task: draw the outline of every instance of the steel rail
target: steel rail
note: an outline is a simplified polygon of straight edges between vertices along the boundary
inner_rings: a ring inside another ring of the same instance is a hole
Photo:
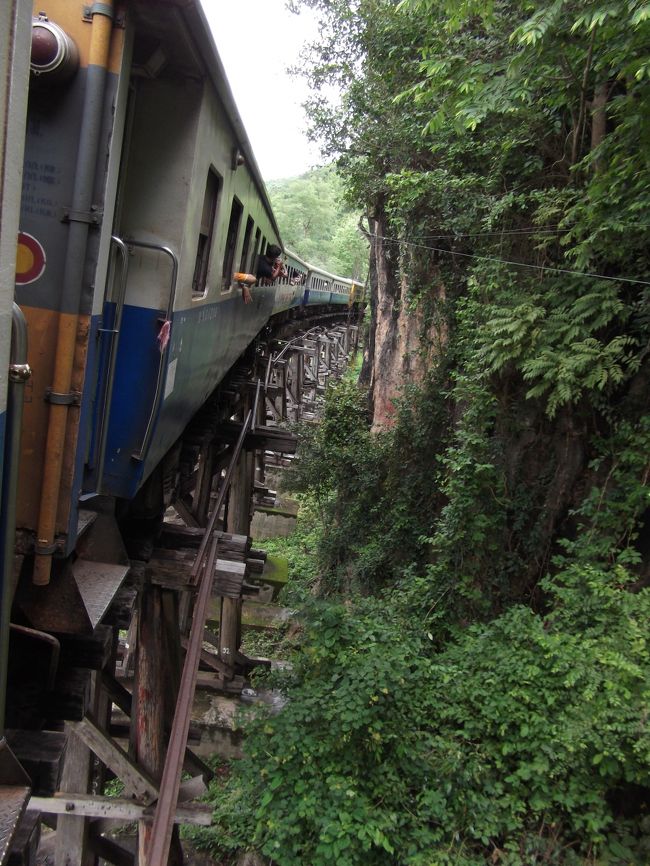
[[[191,629],[168,748],[160,786],[160,793],[153,820],[150,846],[146,856],[146,866],[166,866],[168,859],[190,721],[203,638],[203,634],[217,556],[219,537],[213,534],[207,561],[203,565],[203,573],[194,611]]]
[[[145,858],[145,866],[163,866],[167,864],[191,715],[192,706],[198,671],[208,604],[211,593],[218,548],[218,537],[214,532],[214,527],[232,480],[232,476],[242,450],[244,441],[251,425],[253,413],[249,410],[235,447],[192,569],[192,576],[199,576],[199,587],[173,721],[160,787],[160,794],[154,814],[150,845]],[[206,562],[206,552],[210,545]]]
[[[262,386],[261,379],[257,378],[256,389],[252,413],[251,432],[255,432],[257,425],[257,419],[259,403],[260,393]]]
[[[323,330],[322,326],[317,325],[300,335],[289,340],[278,354],[271,357],[271,363],[274,364],[283,358],[284,354],[298,342],[305,339],[309,339],[311,334],[319,330]]]

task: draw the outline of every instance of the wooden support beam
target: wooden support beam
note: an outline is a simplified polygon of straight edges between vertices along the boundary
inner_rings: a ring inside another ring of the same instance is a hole
[[[147,566],[147,573],[152,584],[168,590],[196,590],[195,579],[191,574],[193,561],[193,557],[170,559],[164,559],[155,555]],[[215,587],[222,585],[229,586],[234,578],[244,569],[245,551],[239,553],[233,553],[232,559],[221,558],[217,560],[214,577]],[[215,588],[216,594],[222,594],[218,588]],[[178,553],[178,551],[167,551],[167,553]]]
[[[266,408],[270,410],[274,420],[281,420],[281,415],[277,410],[273,402],[267,397],[265,399]]]
[[[217,567],[215,573],[213,584],[212,594],[235,599],[239,598],[241,594],[242,585],[246,577],[247,571],[246,563],[242,562],[230,562],[222,560],[217,560]]]
[[[242,450],[237,465],[234,470],[228,496],[227,521],[226,529],[230,532],[248,535],[250,529],[251,513],[252,487],[254,479],[254,456],[249,452]]]
[[[249,657],[238,650],[236,654],[236,663],[238,667],[246,672],[248,672],[258,667],[263,667],[270,669],[272,665],[272,661],[273,660],[261,657]]]
[[[129,757],[96,723],[91,717],[87,716],[81,722],[74,723],[74,731],[77,735],[107,767],[109,767],[124,784],[126,789],[143,802],[149,804],[158,798],[158,788],[149,773],[133,761]]]
[[[72,721],[78,721],[82,719],[91,705],[91,694],[92,688],[90,671],[83,668],[63,668],[58,671],[54,690],[45,708],[51,728],[59,720]]]
[[[65,811],[57,823],[57,829],[55,851],[55,866],[76,866],[85,862],[87,835],[87,826],[83,816],[72,815]],[[91,753],[87,745],[75,732],[76,724],[65,725],[68,736],[66,754],[61,781],[61,787],[64,792],[87,792],[90,783]],[[40,798],[33,798],[28,805],[29,810],[33,801]]]
[[[196,578],[192,576],[192,567],[195,557],[195,550],[176,550],[156,549],[145,567],[145,574],[149,581],[158,586],[176,590],[193,590],[196,586]]]
[[[49,794],[58,789],[61,771],[66,744],[66,736],[64,732],[19,730],[5,730],[7,743],[13,754],[30,778],[32,792],[40,794]]]
[[[216,654],[203,649],[200,654],[200,660],[204,670],[207,669],[225,676],[229,675],[230,667],[225,664],[221,660]],[[184,650],[187,650],[188,639],[184,637],[181,642]]]
[[[164,547],[173,549],[180,548],[198,548],[204,535],[204,529],[192,526],[186,526],[176,523],[170,523],[164,522],[162,528],[162,543]]]
[[[117,679],[107,672],[102,672],[101,679],[101,685],[112,703],[116,705],[123,712],[130,717],[132,709],[132,698],[131,694]]]
[[[7,866],[35,866],[41,837],[41,813],[32,812],[28,814],[23,814],[12,841],[8,859]]]
[[[132,696],[124,686],[105,671],[102,675],[102,685],[111,701],[127,716],[131,717],[132,707]],[[207,783],[214,777],[214,773],[209,766],[187,746],[185,752],[184,770],[194,776],[201,774]],[[190,737],[195,736],[198,743],[200,739],[200,730],[190,726]],[[202,651],[209,657],[219,663],[215,655]],[[182,638],[182,645],[186,646],[186,640]]]
[[[162,587],[145,584],[141,591],[136,670],[133,697],[132,728],[132,754],[139,765],[145,768],[148,779],[159,781],[162,776],[165,750],[164,735],[165,690],[167,686],[164,673],[164,653],[162,599]],[[151,822],[141,819],[138,823],[138,860],[143,863],[151,840]],[[157,799],[157,793],[146,802]]]
[[[235,656],[236,652],[239,647],[237,641],[237,636],[239,629],[239,620],[241,612],[240,601],[235,598],[228,598],[224,597],[222,600],[219,633],[219,655],[222,662],[227,665],[234,673]]]
[[[218,674],[204,673],[199,673],[197,679],[197,688],[211,689],[228,693],[236,694],[240,693],[245,684],[244,677],[237,675],[228,680]]]
[[[208,511],[210,503],[210,495],[212,487],[214,472],[214,447],[211,441],[202,447],[199,456],[199,470],[197,476],[193,501],[193,512],[199,525],[203,527],[207,525]]]
[[[174,503],[174,508],[183,521],[190,527],[199,527],[198,521],[191,510],[182,499],[177,499]]]
[[[38,811],[49,814],[73,815],[79,818],[89,817],[133,821],[145,819],[154,815],[154,807],[123,798],[104,797],[93,795],[70,794],[65,792],[56,792],[53,797],[32,797],[27,805],[27,811]],[[212,816],[212,807],[208,804],[186,804],[177,806],[174,822],[204,826],[210,826]]]
[[[110,626],[98,625],[90,635],[66,635],[60,634],[56,635],[60,645],[60,655],[59,664],[63,666],[96,670],[100,670],[105,667],[111,656],[113,645],[113,630]]]

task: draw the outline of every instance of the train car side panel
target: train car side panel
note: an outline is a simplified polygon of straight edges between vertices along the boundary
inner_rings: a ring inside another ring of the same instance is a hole
[[[245,305],[230,273],[240,267],[244,254],[244,226],[250,222],[268,242],[277,240],[272,218],[262,202],[248,167],[232,162],[239,145],[221,102],[193,55],[172,56],[177,40],[169,45],[174,33],[160,14],[155,21],[146,19],[146,38],[160,37],[162,53],[169,52],[169,66],[154,78],[141,78],[137,64],[144,50],[136,32],[132,76],[135,84],[134,117],[126,147],[120,182],[121,202],[116,232],[130,248],[128,278],[110,415],[102,491],[131,498],[183,431],[184,426],[263,326],[272,312],[275,288],[255,289],[253,304]],[[172,251],[177,261],[177,278],[172,287],[170,257],[161,248]],[[207,196],[212,195],[213,221],[205,227]],[[147,428],[154,432],[143,448]],[[159,249],[141,248],[141,243],[156,245]],[[169,310],[170,293],[175,297]]]
[[[25,310],[30,336],[30,360],[35,373],[26,398],[18,522],[23,527],[44,537],[44,547],[51,547],[55,534],[66,534],[76,523],[75,499],[80,487],[80,422],[79,396],[86,386],[94,296],[104,279],[97,269],[97,238],[106,228],[103,218],[106,179],[105,158],[111,136],[111,107],[114,101],[124,36],[105,13],[85,21],[82,9],[60,0],[39,3],[34,12],[61,27],[67,39],[72,40],[80,57],[79,68],[67,80],[51,80],[44,73],[30,89],[21,217],[16,276],[16,297]]]
[[[8,485],[11,462],[18,459],[18,455],[11,452],[11,430],[7,430],[8,373],[10,357],[16,252],[16,240],[19,224],[20,188],[21,183],[27,102],[27,85],[29,69],[29,44],[31,32],[31,4],[25,0],[14,0],[3,13],[5,26],[0,32],[0,295],[0,489],[0,568],[3,580],[10,581],[9,567],[12,562],[14,496]],[[3,672],[0,668],[0,690],[3,690]],[[0,710],[0,724],[4,714]],[[0,693],[0,704],[5,699]],[[5,645],[1,637],[0,648]]]

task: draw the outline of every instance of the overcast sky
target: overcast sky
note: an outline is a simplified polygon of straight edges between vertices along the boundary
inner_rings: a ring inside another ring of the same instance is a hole
[[[285,0],[201,0],[208,19],[238,107],[262,174],[266,181],[300,175],[321,161],[316,147],[308,142],[303,130],[306,124],[301,102],[306,98],[307,89],[302,79],[290,77],[286,70],[297,62],[302,45],[317,33],[314,18],[306,12],[296,16],[285,9]],[[273,110],[272,105],[280,106],[280,119]]]

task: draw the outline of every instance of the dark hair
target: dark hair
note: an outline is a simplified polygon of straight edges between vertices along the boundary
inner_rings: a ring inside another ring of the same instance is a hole
[[[280,247],[272,244],[267,247],[265,255],[270,258],[276,258],[281,255],[282,251]]]

